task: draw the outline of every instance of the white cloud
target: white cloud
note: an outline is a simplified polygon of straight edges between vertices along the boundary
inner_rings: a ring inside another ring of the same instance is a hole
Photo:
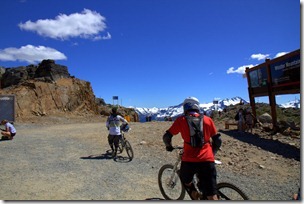
[[[251,59],[256,59],[260,61],[261,60],[265,60],[268,56],[269,58],[269,54],[264,54],[258,53],[260,54],[253,54],[251,55]]]
[[[64,54],[52,48],[48,47],[40,46],[27,45],[19,48],[11,47],[0,50],[0,60],[3,61],[25,61],[29,63],[41,62],[41,61],[45,59],[62,60],[66,60],[67,58]]]
[[[29,21],[22,23],[18,24],[19,28],[23,30],[33,31],[42,36],[49,37],[55,39],[67,40],[67,39],[75,37],[79,37],[89,39],[102,39],[99,33],[105,31],[106,27],[105,21],[105,17],[101,16],[98,12],[92,11],[88,9],[84,9],[81,13],[73,13],[69,15],[64,14],[60,14],[53,19],[40,19],[35,22]],[[107,37],[110,35],[109,32]]]
[[[226,72],[228,74],[233,74],[235,73],[240,74],[244,74],[245,72],[246,67],[251,68],[255,66],[256,65],[249,64],[251,65],[246,65],[239,67],[236,69],[234,67],[230,67]]]
[[[240,74],[244,74],[245,72],[246,67],[251,68],[258,65],[259,64],[254,65],[250,64],[251,65],[246,65],[239,67],[236,69],[234,67],[230,67],[226,72],[228,74],[233,74],[235,73]],[[264,54],[258,53],[260,54],[252,54],[250,58],[253,59],[260,60],[264,60],[271,55],[268,54]],[[279,57],[288,53],[289,52],[280,52],[276,54],[275,58]]]
[[[111,39],[111,35],[108,31],[106,36],[97,36],[93,38],[94,41],[101,40],[107,40]]]
[[[288,53],[289,52],[280,52],[276,54],[275,58],[282,56]]]
[[[112,38],[111,34],[108,32],[107,31],[107,35],[102,37],[103,40],[107,40]]]

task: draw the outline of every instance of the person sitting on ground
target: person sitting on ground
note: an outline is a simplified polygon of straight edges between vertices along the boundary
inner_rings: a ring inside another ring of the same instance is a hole
[[[8,123],[8,120],[2,120],[1,123],[1,125],[4,125],[5,129],[1,129],[2,131],[1,133],[3,141],[4,140],[12,140],[13,138],[16,134],[16,129],[13,124],[12,125],[9,121]]]
[[[109,130],[108,141],[109,144],[112,150],[112,157],[116,157],[119,143],[119,139],[121,138],[121,125],[128,125],[128,123],[126,119],[120,115],[118,113],[118,108],[113,106],[111,114],[107,119],[106,124],[107,129]],[[114,143],[114,147],[113,146]],[[113,148],[115,147],[115,149]]]

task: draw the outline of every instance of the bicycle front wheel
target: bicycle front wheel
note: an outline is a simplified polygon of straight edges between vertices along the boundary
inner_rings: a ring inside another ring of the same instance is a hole
[[[122,138],[120,138],[119,141],[118,145],[118,149],[119,153],[122,153],[124,149],[124,142]]]
[[[127,154],[128,155],[130,160],[132,160],[134,156],[134,153],[130,143],[128,140],[125,140],[125,147]]]
[[[169,164],[165,164],[167,165],[162,166],[158,174],[158,183],[161,193],[166,200],[183,200],[185,196],[185,189],[182,183],[178,174],[178,173],[173,171],[173,165]]]
[[[224,183],[219,183],[217,184],[217,188],[219,200],[249,200],[248,196],[239,188],[232,184],[223,182]]]

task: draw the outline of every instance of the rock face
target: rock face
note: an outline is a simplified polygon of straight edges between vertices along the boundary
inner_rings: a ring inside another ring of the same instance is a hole
[[[92,90],[90,83],[88,82],[73,78],[61,78],[56,81],[56,83],[48,83],[35,80],[29,80],[20,84],[0,90],[0,94],[4,95],[9,94],[14,94],[16,97],[16,117],[26,117],[34,115],[39,116],[49,115],[53,115],[65,113],[73,113],[78,115],[89,114],[98,114],[98,107],[95,101],[95,97]]]
[[[0,68],[0,74],[1,84],[0,95],[15,95],[16,106],[15,110],[16,118],[22,119],[31,117],[32,116],[58,116],[62,115],[79,116],[101,115],[108,116],[112,107],[106,104],[102,98],[96,98],[93,92],[90,82],[84,81],[71,76],[70,75],[66,66],[56,64],[54,60],[44,60],[37,66],[33,65],[16,67],[14,68]],[[123,115],[129,117],[131,121],[138,121],[138,115],[133,109],[123,108],[122,106],[121,110]]]
[[[70,78],[70,75],[66,66],[56,64],[54,60],[51,60],[47,59],[49,60],[44,60],[37,66],[34,65],[24,66],[14,68],[10,68],[4,69],[3,67],[0,73],[1,83],[1,87],[4,88],[24,82],[28,80],[34,79],[46,82],[53,82],[61,78]]]

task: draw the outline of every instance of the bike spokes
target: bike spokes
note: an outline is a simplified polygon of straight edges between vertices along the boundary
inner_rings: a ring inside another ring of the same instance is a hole
[[[181,200],[184,198],[185,194],[185,189],[184,189],[179,177],[179,175],[175,172],[173,170],[173,166],[171,165],[164,165],[160,170],[159,172],[158,179],[160,190],[165,199],[170,200]]]
[[[134,156],[134,153],[130,143],[129,144],[129,140],[128,142],[126,139],[125,144],[126,151],[128,155],[130,160],[132,160]]]

